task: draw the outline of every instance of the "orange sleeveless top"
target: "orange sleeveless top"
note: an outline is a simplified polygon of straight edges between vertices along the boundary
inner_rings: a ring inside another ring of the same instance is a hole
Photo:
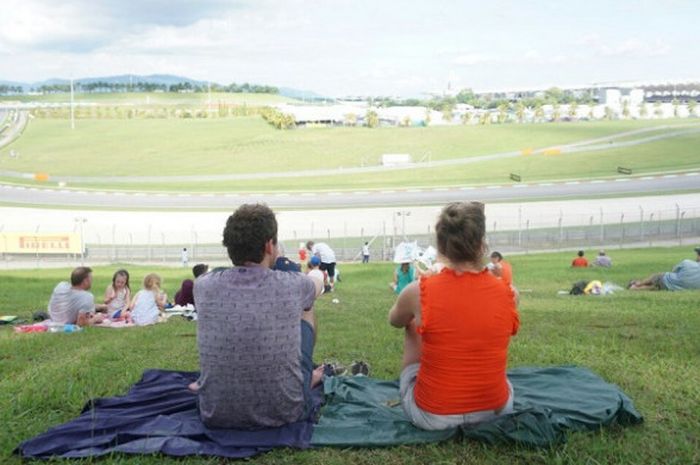
[[[420,280],[421,326],[417,329],[422,338],[422,349],[419,369],[414,392],[416,403],[421,409],[434,414],[464,414],[478,411],[499,409],[507,402],[509,394],[506,377],[507,354],[510,337],[518,332],[519,316],[515,306],[513,293],[509,286],[486,270],[479,273],[463,273],[459,275],[446,267],[441,273]]]

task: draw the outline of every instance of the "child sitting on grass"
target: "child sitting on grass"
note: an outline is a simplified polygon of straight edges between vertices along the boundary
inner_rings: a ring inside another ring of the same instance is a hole
[[[129,283],[129,275],[128,271],[124,269],[120,269],[114,273],[112,283],[106,288],[104,302],[107,306],[107,313],[109,318],[114,320],[123,319],[129,320],[129,314],[128,310],[130,305],[131,293]]]
[[[167,301],[167,297],[166,293],[161,291],[161,279],[159,275],[155,273],[150,273],[144,278],[143,287],[134,297],[131,308],[131,317],[136,325],[146,325],[158,323],[162,312]]]

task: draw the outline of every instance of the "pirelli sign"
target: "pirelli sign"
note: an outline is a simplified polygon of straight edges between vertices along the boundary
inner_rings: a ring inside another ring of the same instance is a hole
[[[80,235],[75,233],[55,234],[13,233],[0,233],[0,253],[17,254],[77,254],[81,253],[81,246]]]

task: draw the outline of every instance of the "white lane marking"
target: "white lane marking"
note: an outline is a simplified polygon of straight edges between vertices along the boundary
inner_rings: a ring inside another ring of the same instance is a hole
[[[155,196],[158,197],[168,197],[168,195],[163,193],[156,193]]]
[[[675,178],[679,176],[675,174],[667,174],[669,175],[664,175],[663,178]]]
[[[340,192],[330,192],[326,195],[331,196],[339,196],[344,195]]]
[[[651,180],[656,179],[652,176],[643,176],[645,177],[641,177],[640,180]]]
[[[355,195],[367,195],[370,193],[366,191],[356,191],[352,193]]]
[[[700,173],[696,172],[692,172],[690,173],[686,173],[685,176],[696,176],[700,175]]]
[[[100,192],[97,192],[94,194],[102,196],[107,195],[107,193],[102,191],[98,191]]]
[[[631,180],[628,178],[618,178],[613,181],[618,182],[627,182]]]
[[[486,189],[499,189],[503,187],[499,185],[493,185],[491,186],[487,186]]]
[[[287,193],[279,193],[275,195],[277,196],[275,197],[288,197],[291,195]]]
[[[461,187],[460,190],[465,191],[474,190],[475,188],[476,187],[467,186],[465,187]]]
[[[417,193],[422,192],[422,189],[409,189],[407,190],[406,191],[406,192],[411,193]]]
[[[316,193],[302,193],[301,196],[304,197],[315,197],[316,195]]]
[[[126,196],[126,193],[122,192],[114,192],[113,195],[118,196]]]
[[[139,197],[144,197],[147,195],[144,193],[140,192],[136,192],[131,194],[134,196]]]
[[[593,180],[592,179],[591,184],[600,184],[606,182],[603,180]]]
[[[206,194],[202,194],[202,197],[213,198],[214,196],[214,194],[208,193]]]
[[[517,184],[512,187],[514,188],[526,188],[530,186],[527,184]]]
[[[565,182],[565,185],[579,185],[580,183],[580,181],[568,181],[570,182]]]
[[[553,183],[539,183],[538,186],[545,187],[553,186]]]
[[[394,190],[383,190],[379,192],[382,194],[393,194],[397,192]]]
[[[75,193],[82,195],[86,195],[89,194],[85,191],[78,191]]]
[[[434,188],[433,191],[438,192],[444,192],[450,190],[447,188]]]

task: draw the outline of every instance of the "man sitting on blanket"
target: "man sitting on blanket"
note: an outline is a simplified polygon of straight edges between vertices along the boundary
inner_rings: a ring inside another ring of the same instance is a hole
[[[98,324],[103,321],[102,315],[96,315],[96,310],[105,311],[108,305],[102,304],[95,304],[93,293],[88,292],[92,285],[92,268],[80,266],[74,269],[71,274],[71,282],[61,281],[54,289],[48,305],[48,311],[52,321],[65,324],[76,324],[80,326],[86,326]]]
[[[276,427],[306,418],[311,404],[311,389],[321,381],[322,367],[313,370],[312,358],[316,332],[316,321],[312,307],[316,297],[316,287],[312,279],[303,274],[271,270],[278,256],[277,221],[271,209],[261,203],[240,206],[228,219],[223,234],[223,242],[235,267],[211,272],[195,280],[194,294],[198,312],[198,344],[201,374],[197,382],[191,384],[190,389],[198,392],[200,416],[205,425],[212,428],[258,429],[265,427]]]

